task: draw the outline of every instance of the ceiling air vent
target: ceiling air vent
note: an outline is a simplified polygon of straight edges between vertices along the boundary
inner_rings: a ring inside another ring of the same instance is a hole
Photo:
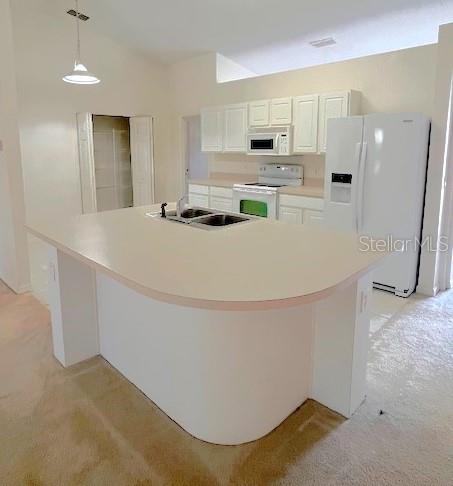
[[[326,47],[331,46],[336,44],[336,43],[335,39],[331,37],[326,37],[328,38],[318,39],[320,40],[311,41],[310,44],[311,45],[316,48]]]
[[[87,21],[90,17],[84,14],[79,12],[78,14],[78,18],[83,21]],[[77,12],[73,9],[71,9],[67,11],[68,14],[75,17],[77,16]]]

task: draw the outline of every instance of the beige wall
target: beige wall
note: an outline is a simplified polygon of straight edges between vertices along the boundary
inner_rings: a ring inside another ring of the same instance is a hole
[[[206,55],[166,68],[149,60],[113,41],[86,29],[82,30],[82,52],[85,62],[102,80],[101,85],[88,87],[68,85],[60,79],[71,67],[74,50],[73,22],[69,15],[59,21],[40,11],[39,2],[30,3],[26,0],[15,0],[12,5],[15,68],[17,77],[18,111],[13,107],[19,123],[27,218],[32,223],[43,217],[67,217],[81,212],[80,184],[76,136],[75,113],[89,111],[97,114],[120,115],[153,115],[156,119],[155,133],[156,200],[173,200],[182,190],[182,157],[180,116],[197,115],[203,106],[232,103],[257,99],[349,89],[360,90],[363,95],[363,111],[419,111],[431,115],[435,78],[436,46],[429,46],[301,70],[221,84],[216,83],[215,55]],[[30,250],[33,290],[45,300],[47,270],[47,258],[44,245],[31,237],[29,246]],[[211,168],[216,171],[255,172],[258,160],[244,156],[216,155],[211,158]],[[294,160],[302,161],[312,176],[321,176],[323,171],[323,156],[305,156]],[[9,188],[19,199],[15,207],[20,214],[20,164],[18,164],[13,188]],[[16,158],[21,159],[17,146]],[[5,166],[2,159],[0,169]]]
[[[432,104],[435,78],[436,46],[433,45],[321,66],[222,84],[216,84],[215,55],[206,55],[172,66],[170,70],[173,93],[174,112],[179,116],[193,115],[198,113],[203,106],[232,103],[257,99],[326,92],[334,90],[355,89],[362,93],[362,108],[364,113],[376,112],[417,111],[430,115],[432,110]],[[211,160],[211,166],[217,170],[227,170],[233,172],[249,172],[256,171],[256,159],[244,156],[215,155]],[[308,166],[311,176],[316,169],[323,170],[323,157],[306,156],[298,159]],[[176,120],[174,126],[179,126]]]
[[[156,118],[155,129],[155,156],[157,197],[171,199],[175,197],[174,179],[168,169],[169,97],[167,72],[165,68],[111,40],[82,27],[82,54],[84,62],[103,80],[99,86],[80,86],[64,83],[60,78],[72,68],[75,43],[73,18],[65,14],[60,18],[51,17],[39,9],[39,3],[26,0],[15,0],[12,4],[13,29],[18,98],[20,135],[25,186],[25,198],[28,222],[34,223],[43,217],[67,217],[81,213],[81,200],[75,116],[77,112],[92,112],[96,114],[123,115],[152,115]],[[30,237],[31,280],[34,291],[41,299],[46,300],[47,256],[45,246],[35,239]]]
[[[423,238],[431,238],[432,248],[438,248],[440,241],[440,237],[448,236],[452,245],[453,243],[453,136],[449,111],[453,109],[453,24],[448,24],[440,27],[436,63],[434,95],[430,152],[428,167],[423,234]],[[444,290],[449,287],[452,258],[452,248],[448,252],[430,251],[424,246],[421,256],[419,282],[417,291],[429,295],[434,295],[440,290]]]
[[[13,43],[9,0],[0,0],[0,57],[1,61],[0,78],[0,228],[0,278],[18,293],[29,289],[28,253],[26,235],[24,227],[25,216],[23,180],[20,153],[17,107],[16,82],[14,68]]]

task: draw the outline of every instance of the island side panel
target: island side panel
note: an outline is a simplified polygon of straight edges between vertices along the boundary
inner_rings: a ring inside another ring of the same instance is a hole
[[[353,284],[344,289],[338,291],[328,298],[315,303],[313,365],[313,378],[311,396],[315,400],[348,418],[353,414],[366,397],[366,373],[369,342],[370,310],[372,283],[371,273],[368,273]]]
[[[199,309],[164,303],[142,295],[103,274],[97,274],[97,288],[101,355],[140,389],[168,415],[187,431],[196,437],[212,443],[233,445],[255,440],[270,432],[307,399],[311,380],[311,348],[313,337],[313,305],[268,311],[226,311]]]
[[[94,270],[53,247],[49,247],[49,304],[51,313],[53,346],[55,356],[63,366],[67,367],[90,358],[99,354],[99,339],[97,315],[96,290],[96,274]]]

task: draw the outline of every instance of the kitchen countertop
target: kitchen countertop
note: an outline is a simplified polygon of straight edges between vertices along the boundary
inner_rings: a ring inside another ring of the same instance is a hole
[[[279,193],[281,194],[302,196],[322,198],[324,197],[324,179],[309,178],[305,178],[304,185],[295,187],[287,186],[280,188]],[[257,181],[257,176],[243,175],[244,176],[237,175],[231,178],[223,177],[214,177],[206,179],[191,179],[188,183],[195,184],[221,187],[232,188],[236,184],[255,182]]]
[[[29,232],[76,259],[108,275],[140,293],[159,300],[186,306],[216,309],[264,309],[283,307],[311,302],[328,296],[341,286],[349,284],[377,264],[384,254],[360,252],[356,235],[262,219],[251,222],[208,231],[164,220],[157,216],[160,207],[156,205],[89,214],[57,221],[49,220],[27,227]],[[157,217],[145,216],[148,211],[153,211]]]

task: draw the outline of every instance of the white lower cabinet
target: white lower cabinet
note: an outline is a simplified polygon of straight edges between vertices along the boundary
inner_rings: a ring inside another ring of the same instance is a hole
[[[196,184],[189,184],[188,200],[189,205],[212,209],[212,210],[219,211],[232,212],[233,208],[233,192],[231,188],[227,188],[215,186],[208,186]]]
[[[279,220],[290,223],[303,224],[303,209],[301,208],[280,205],[279,210]]]
[[[290,223],[299,224],[303,224],[313,226],[323,226],[323,214],[324,200],[320,198],[306,197],[304,196],[280,195],[279,214],[279,220]]]
[[[296,224],[303,224],[313,226],[322,226],[324,222],[323,212],[324,204],[324,200],[320,198],[302,196],[286,195],[284,194],[280,196],[279,212],[278,219],[285,222]],[[208,186],[196,184],[189,184],[189,190],[188,197],[190,206],[194,206],[208,208],[215,211],[233,212],[233,189],[216,186]]]
[[[209,208],[213,210],[220,211],[231,212],[233,209],[233,194],[232,189],[214,186],[210,186],[210,197]]]
[[[189,184],[188,199],[189,205],[198,207],[209,208],[209,187],[207,186],[195,184]]]
[[[304,212],[303,223],[306,224],[313,226],[323,226],[324,224],[324,218],[323,211],[314,210],[310,210],[306,209]]]
[[[209,197],[210,196],[197,194],[189,193],[189,202],[190,206],[193,206],[205,208],[209,208]]]

